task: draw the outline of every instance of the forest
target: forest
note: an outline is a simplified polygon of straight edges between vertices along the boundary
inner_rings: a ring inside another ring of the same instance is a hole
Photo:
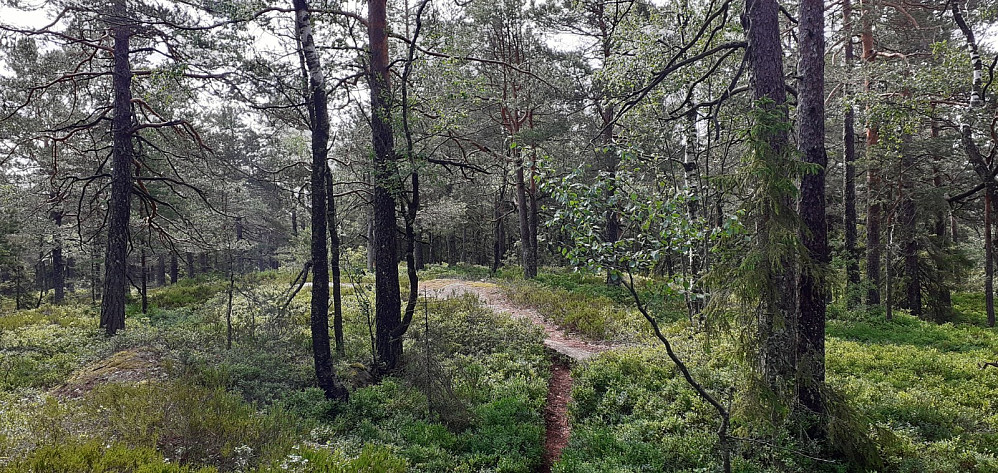
[[[998,472],[998,333],[995,328],[995,219],[998,215],[998,96],[992,88],[998,66],[998,3],[961,0],[366,0],[3,0],[0,4],[0,473],[543,472]]]

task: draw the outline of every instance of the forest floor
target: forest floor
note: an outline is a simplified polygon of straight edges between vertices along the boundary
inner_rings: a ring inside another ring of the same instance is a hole
[[[548,320],[535,309],[514,303],[507,298],[495,283],[452,279],[434,279],[420,282],[420,292],[430,297],[449,298],[470,295],[477,297],[482,304],[496,312],[505,313],[516,319],[525,319],[544,330],[544,346],[555,353],[550,376],[548,393],[544,410],[545,424],[544,461],[541,472],[550,472],[552,467],[559,459],[562,451],[568,444],[571,432],[568,409],[572,388],[571,363],[583,361],[597,354],[615,347],[611,343],[587,341],[582,335],[569,331]]]
[[[364,465],[379,465],[378,472],[439,472],[574,473],[612,471],[715,472],[719,467],[715,412],[691,390],[621,288],[608,286],[602,277],[550,270],[527,282],[515,274],[489,277],[486,268],[432,267],[420,285],[420,322],[410,328],[406,371],[374,384],[365,366],[372,356],[369,338],[373,280],[343,286],[345,352],[336,359],[337,372],[352,390],[348,402],[330,402],[314,384],[308,319],[309,291],[301,290],[288,306],[289,273],[247,274],[238,279],[229,315],[228,280],[220,277],[189,279],[150,291],[148,313],[142,314],[136,301],[129,305],[127,329],[109,339],[97,328],[98,310],[82,292],[74,302],[22,310],[0,309],[0,473],[94,471],[187,473],[364,471]],[[765,465],[787,465],[781,472],[882,471],[886,473],[955,472],[998,472],[997,370],[978,368],[998,354],[998,332],[986,326],[983,293],[953,293],[953,321],[941,325],[898,310],[890,322],[876,306],[850,310],[837,303],[830,305],[826,339],[828,384],[840,401],[836,427],[849,458],[802,443],[739,444],[733,458],[737,471],[774,472]],[[680,302],[664,298],[650,285],[639,288],[657,320],[693,372],[712,393],[731,393],[744,379],[734,331],[697,329]]]

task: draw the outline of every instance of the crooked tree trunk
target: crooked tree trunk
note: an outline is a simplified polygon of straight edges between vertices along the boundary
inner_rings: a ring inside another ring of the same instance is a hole
[[[132,163],[135,159],[131,141],[133,121],[131,106],[132,98],[131,87],[132,73],[129,60],[132,26],[127,14],[125,0],[116,0],[112,3],[110,24],[113,38],[113,72],[112,76],[113,114],[111,125],[112,150],[111,193],[107,228],[108,238],[105,259],[105,275],[102,294],[100,327],[112,336],[125,327],[126,264],[132,184]]]
[[[823,276],[830,260],[830,253],[828,245],[825,192],[825,170],[827,166],[827,155],[824,142],[825,127],[824,90],[824,5],[822,0],[802,0],[800,6],[800,78],[798,86],[799,148],[804,161],[821,167],[817,172],[807,174],[802,178],[800,210],[803,225],[802,239],[811,260],[810,270],[802,271],[799,284],[800,302],[797,343],[796,349],[798,361],[797,400],[808,409],[819,414],[825,412],[821,395],[825,377],[825,318],[828,293],[827,284]],[[817,434],[824,435],[824,429],[820,429]]]
[[[989,327],[993,327],[995,323],[993,284],[994,276],[994,254],[992,233],[993,217],[993,206],[998,199],[998,186],[992,173],[993,164],[989,157],[987,162],[974,141],[972,127],[965,123],[960,126],[962,144],[973,169],[985,186],[985,293],[986,309]],[[973,31],[966,22],[963,15],[963,1],[954,1],[951,5],[951,10],[955,21],[963,34],[968,47],[973,68],[972,91],[969,107],[972,109],[982,104],[983,100],[981,86],[983,64],[978,49],[977,43]],[[956,226],[954,221],[953,230],[953,240],[957,240]]]
[[[368,6],[369,65],[370,69],[369,83],[371,96],[371,123],[374,154],[373,225],[376,297],[375,302],[375,317],[376,327],[375,342],[379,373],[391,373],[399,370],[402,353],[402,336],[394,337],[401,324],[400,292],[397,261],[396,210],[396,201],[390,190],[394,179],[394,163],[396,159],[391,114],[392,93],[390,84],[386,0],[369,0]]]
[[[310,188],[311,192],[311,253],[313,280],[311,289],[310,324],[314,365],[317,381],[327,398],[345,400],[348,396],[347,390],[338,380],[333,370],[328,328],[329,290],[329,269],[327,253],[327,181],[328,177],[327,152],[329,137],[329,120],[324,77],[314,42],[307,2],[303,0],[294,0],[297,37],[308,68],[309,83],[308,92],[308,104],[312,122],[311,151],[312,155]]]

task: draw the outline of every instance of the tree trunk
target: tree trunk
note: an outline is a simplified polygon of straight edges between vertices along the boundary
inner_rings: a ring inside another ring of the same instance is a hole
[[[196,275],[194,254],[191,252],[186,252],[185,254],[186,268],[186,272],[185,277],[190,278],[194,278]]]
[[[521,151],[514,148],[515,158],[514,162],[516,167],[515,173],[516,199],[520,234],[521,252],[521,256],[524,273],[524,277],[529,279],[536,276],[536,261],[532,260],[530,230],[530,219],[529,215],[530,211],[527,200],[527,195],[524,174],[524,164]]]
[[[306,0],[294,0],[297,37],[308,67],[309,85],[307,102],[312,120],[311,151],[312,155],[310,188],[311,192],[311,253],[313,280],[311,289],[310,324],[314,365],[318,384],[328,399],[346,400],[348,396],[347,390],[338,380],[333,370],[328,328],[329,290],[329,269],[327,253],[327,199],[326,194],[328,173],[327,152],[329,137],[329,121],[325,81],[314,42]]]
[[[873,305],[880,304],[881,300],[879,290],[881,281],[880,277],[881,269],[881,213],[882,207],[879,201],[878,193],[880,189],[880,172],[872,152],[879,142],[879,132],[875,123],[868,121],[866,128],[866,155],[871,162],[867,177],[867,192],[868,200],[867,223],[867,276],[869,283],[867,295],[867,304]],[[871,18],[873,14],[868,5],[864,3],[863,21],[861,35],[861,42],[863,50],[862,59],[868,63],[874,61],[877,53],[874,49]],[[864,87],[868,93],[871,89],[871,80],[867,77]]]
[[[414,256],[415,262],[415,266],[417,270],[423,270],[425,267],[424,243],[422,241],[422,230],[417,235],[417,240],[415,246],[415,252]]]
[[[391,191],[395,175],[394,166],[395,156],[390,102],[392,98],[389,70],[386,0],[369,0],[368,5],[368,25],[370,62],[371,120],[375,167],[375,183],[373,191],[376,299],[375,304],[377,368],[380,373],[392,373],[400,368],[402,349],[401,337],[392,337],[401,324],[401,305],[397,260],[396,203]]]
[[[175,252],[171,252],[169,271],[170,280],[170,284],[176,284],[179,278],[179,263],[177,255]]]
[[[77,278],[76,267],[76,261],[74,257],[65,258],[64,273],[65,291],[70,293],[75,292],[75,282]]]
[[[132,103],[131,83],[132,73],[129,61],[129,44],[132,31],[131,21],[127,16],[125,0],[115,0],[112,5],[110,23],[114,42],[112,83],[113,103],[112,134],[111,193],[107,228],[108,238],[105,260],[105,275],[102,294],[100,327],[112,336],[125,327],[126,259],[132,186],[132,163],[135,159],[131,141],[133,120],[131,107]]]
[[[769,227],[777,218],[776,211],[768,205],[760,217],[759,237],[765,247],[761,251],[779,251],[781,263],[770,268],[767,279],[769,283],[760,301],[759,340],[759,366],[769,388],[781,398],[787,398],[786,385],[796,374],[796,352],[789,347],[794,347],[798,307],[796,295],[797,291],[796,263],[779,241],[770,241]],[[782,47],[779,35],[779,6],[776,0],[747,0],[743,20],[746,24],[747,52],[753,100],[774,120],[783,123],[766,123],[765,145],[776,161],[788,160],[789,139],[786,131],[779,126],[788,121],[786,106],[786,85],[784,81]],[[774,204],[788,211],[793,208],[790,193],[783,193]],[[783,162],[776,165],[783,169]]]
[[[538,203],[537,205],[538,192],[536,178],[537,167],[536,162],[536,151],[531,149],[529,182],[528,201],[529,208],[528,231],[530,246],[530,260],[532,264],[531,277],[536,277],[539,263],[538,246],[537,238],[538,234]]]
[[[166,264],[165,255],[161,254],[157,256],[156,268],[156,272],[155,277],[157,286],[162,287],[166,285]]]
[[[499,191],[494,201],[493,212],[493,250],[491,272],[494,275],[502,264],[502,259],[505,252],[505,239],[503,205],[505,198],[506,185],[500,185]]]
[[[144,315],[148,310],[148,274],[146,252],[145,248],[140,249],[140,285],[141,307],[141,311]]]
[[[902,252],[904,268],[905,294],[906,292],[905,306],[913,316],[922,316],[921,286],[918,256],[918,242],[916,232],[916,222],[917,210],[913,195],[914,187],[910,174],[915,168],[915,159],[910,150],[904,149],[901,161],[901,189],[903,193],[901,197],[900,220],[902,239]]]
[[[374,232],[374,223],[373,210],[372,215],[368,218],[367,227],[367,245],[368,247],[366,264],[368,272],[373,272],[375,267],[376,259],[375,255],[376,251]]]
[[[813,412],[821,414],[824,410],[821,394],[825,376],[825,320],[828,291],[824,275],[830,260],[827,233],[825,190],[825,170],[828,164],[824,140],[825,129],[824,86],[824,6],[822,0],[802,0],[799,13],[800,45],[800,79],[798,85],[798,146],[804,161],[820,167],[817,172],[807,174],[802,178],[800,210],[803,225],[802,239],[812,263],[799,277],[800,301],[797,344],[798,371],[797,398],[802,405]],[[812,433],[823,435],[825,428]]]
[[[857,226],[856,187],[855,110],[852,104],[847,103],[843,123],[843,156],[845,169],[843,198],[844,204],[844,228],[847,283],[847,304],[849,308],[855,308],[861,301],[861,295],[859,291],[860,280],[859,253],[857,246],[858,233]],[[844,54],[847,76],[850,75],[855,57],[851,39],[852,35],[852,21],[851,0],[843,0],[843,27],[849,40],[844,42]],[[849,89],[848,83],[845,87],[848,93]]]
[[[343,327],[342,298],[341,291],[340,248],[340,238],[338,233],[337,218],[331,171],[327,168],[326,177],[327,221],[330,240],[330,267],[332,279],[334,344],[337,355],[341,357],[345,354]]]
[[[52,283],[54,292],[53,299],[53,303],[58,304],[63,303],[65,297],[66,275],[65,271],[66,267],[63,257],[63,246],[61,234],[62,216],[62,211],[56,211],[51,214],[56,228],[53,236],[54,246],[52,250]]]
[[[993,224],[992,220],[993,204],[989,191],[984,198],[984,223],[985,229],[984,233],[985,255],[985,305],[987,317],[987,323],[988,327],[995,327],[994,292],[994,247],[992,231]]]

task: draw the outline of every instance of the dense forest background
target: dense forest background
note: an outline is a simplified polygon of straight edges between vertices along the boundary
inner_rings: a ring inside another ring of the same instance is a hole
[[[0,471],[62,471],[38,459],[68,457],[94,471],[102,444],[134,469],[147,464],[240,471],[289,468],[288,448],[311,428],[305,463],[290,468],[341,471],[646,471],[997,471],[995,420],[994,206],[998,203],[998,102],[992,89],[998,57],[993,47],[996,5],[969,1],[662,0],[316,2],[186,1],[11,2],[0,7],[0,380],[0,415]],[[545,356],[541,335],[481,308],[491,291],[463,302],[429,296],[432,280],[444,276],[497,281],[506,301],[527,306],[580,337],[617,347],[573,367],[572,441],[559,462],[542,452],[544,383],[562,361]],[[164,420],[117,419],[100,408],[143,397],[216,403],[227,420],[204,432]],[[99,360],[101,369],[152,363],[171,381],[120,388],[91,386],[67,398],[78,368]],[[65,429],[41,435],[26,421],[42,412]],[[194,453],[192,431],[219,441]],[[422,430],[385,433],[415,420]]]

